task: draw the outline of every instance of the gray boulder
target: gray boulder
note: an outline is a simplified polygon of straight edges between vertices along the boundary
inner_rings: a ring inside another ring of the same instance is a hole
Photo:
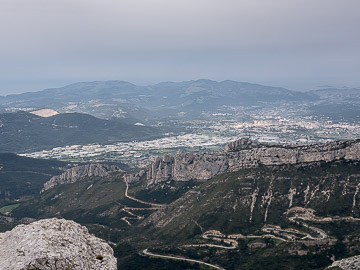
[[[112,248],[104,241],[88,233],[87,228],[69,220],[52,218],[40,220],[27,225],[19,225],[10,231],[0,234],[0,269],[22,270],[29,269],[51,270],[58,269],[85,270],[90,269],[113,270],[117,269],[117,261],[113,254]]]

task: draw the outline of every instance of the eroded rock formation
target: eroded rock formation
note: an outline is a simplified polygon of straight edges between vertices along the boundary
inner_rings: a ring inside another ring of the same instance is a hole
[[[319,144],[302,146],[276,145],[261,144],[247,139],[241,139],[227,145],[224,152],[191,154],[192,153],[179,153],[174,156],[166,155],[162,157],[157,157],[147,170],[147,179],[148,185],[154,184],[171,179],[176,181],[199,180],[206,180],[212,177],[228,170],[235,171],[241,168],[248,168],[263,165],[271,166],[276,165],[306,163],[323,161],[328,162],[339,160],[360,160],[360,140],[341,142],[333,142],[325,144]]]
[[[108,175],[113,172],[122,171],[118,167],[113,165],[111,166],[104,164],[86,164],[88,165],[77,166],[67,170],[60,175],[52,177],[50,180],[45,183],[41,193],[52,188],[57,185],[73,183],[77,181],[82,178],[87,177],[95,176],[104,177]]]
[[[139,181],[141,177],[145,174],[145,171],[143,170],[138,171],[140,172],[130,173],[129,173],[125,175],[127,183],[130,183]]]

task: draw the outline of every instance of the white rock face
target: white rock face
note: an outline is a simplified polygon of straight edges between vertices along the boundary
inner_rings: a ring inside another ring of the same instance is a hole
[[[347,258],[333,262],[333,264],[327,268],[335,267],[338,267],[344,270],[356,270],[360,269],[360,256],[358,255],[359,256],[355,256]]]
[[[90,164],[74,167],[67,170],[60,175],[52,177],[50,180],[45,183],[41,193],[52,188],[57,185],[73,183],[81,179],[86,177],[97,176],[103,177],[107,176],[111,173],[121,171],[117,166],[113,165],[109,166],[110,165],[101,164],[95,163],[97,164]]]
[[[178,181],[187,181],[191,179],[202,180],[206,180],[227,170],[234,171],[244,168],[248,168],[255,167],[261,164],[268,166],[287,164],[298,164],[323,161],[328,162],[334,161],[342,159],[347,160],[360,160],[360,140],[341,142],[333,142],[325,144],[320,144],[301,146],[268,145],[262,144],[246,139],[241,139],[227,145],[224,152],[212,153],[181,153],[174,156],[166,155],[162,157],[157,157],[153,163],[147,168],[147,179],[148,185],[154,184],[171,179]]]
[[[113,270],[117,269],[117,261],[113,254],[112,248],[104,241],[88,233],[87,228],[69,220],[52,218],[37,221],[27,225],[18,225],[13,230],[0,234],[0,269],[5,270],[23,270],[28,269],[53,270],[58,269],[85,270],[89,269]]]

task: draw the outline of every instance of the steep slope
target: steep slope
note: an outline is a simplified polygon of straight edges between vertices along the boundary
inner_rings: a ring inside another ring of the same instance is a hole
[[[217,229],[229,234],[234,233],[244,233],[251,227],[253,231],[259,229],[263,224],[268,223],[279,225],[287,219],[283,214],[289,209],[296,207],[313,208],[319,216],[349,216],[360,217],[360,202],[358,196],[358,191],[360,183],[360,177],[359,173],[360,165],[359,161],[335,161],[327,163],[323,162],[299,165],[261,166],[249,169],[242,169],[232,172],[227,172],[217,176],[187,193],[183,197],[151,216],[144,224],[152,224],[156,227],[162,228],[171,235],[184,234],[185,227],[195,229],[198,225],[194,224],[195,220],[204,230]]]
[[[130,141],[136,139],[147,139],[154,138],[160,135],[160,132],[154,128],[129,124],[120,119],[114,120],[105,120],[96,118],[90,115],[76,113],[60,114],[45,118],[41,117],[25,112],[20,111],[16,113],[10,113],[0,114],[0,152],[24,152],[74,144],[103,143],[112,143],[118,141]]]
[[[13,216],[24,217],[41,218],[57,216],[61,216],[77,220],[81,220],[89,214],[88,210],[92,209],[93,213],[90,215],[101,213],[114,206],[120,201],[125,198],[125,185],[120,174],[114,174],[104,177],[97,176],[85,177],[73,183],[65,183],[55,186],[48,190],[43,192],[40,196],[32,200],[25,202],[12,212]],[[100,216],[96,217],[99,221],[106,216]],[[95,211],[94,209],[100,209]],[[117,211],[109,211],[113,212]]]
[[[143,202],[133,198],[127,194],[127,186],[123,177],[123,172],[115,172],[110,169],[102,176],[85,176],[78,178],[76,182],[66,181],[56,185],[52,186],[51,189],[45,190],[38,196],[31,200],[24,202],[17,208],[12,211],[11,216],[17,220],[24,218],[33,218],[37,219],[41,218],[58,217],[62,217],[74,220],[91,228],[96,232],[100,231],[104,233],[103,237],[111,239],[111,241],[119,241],[119,230],[127,229],[138,223],[151,213],[158,209],[160,205]],[[115,235],[111,234],[113,230]]]
[[[142,230],[154,241],[146,247],[158,254],[180,256],[203,261],[229,269],[322,269],[331,264],[331,258],[338,259],[358,254],[360,226],[360,198],[358,193],[360,184],[360,161],[339,161],[271,166],[262,165],[248,169],[244,168],[221,174],[187,192],[184,196],[149,216],[142,224]],[[139,249],[146,248],[139,245]]]
[[[30,197],[38,194],[45,182],[55,175],[61,174],[64,170],[62,168],[66,167],[69,163],[62,162],[55,160],[42,160],[23,157],[8,153],[0,153],[0,205],[6,202],[10,202],[25,197]]]

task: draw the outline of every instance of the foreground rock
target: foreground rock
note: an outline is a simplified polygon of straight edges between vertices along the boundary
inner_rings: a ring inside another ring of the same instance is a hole
[[[360,269],[360,255],[356,256],[355,256],[347,258],[333,262],[333,264],[329,267],[326,269],[331,269],[335,267],[337,267],[344,270],[355,270]]]
[[[118,167],[114,165],[110,166],[105,164],[101,164],[95,163],[97,164],[90,164],[79,166],[74,167],[65,171],[65,172],[60,175],[52,177],[50,180],[45,183],[41,193],[52,188],[57,185],[73,183],[83,178],[92,176],[99,177],[103,177],[107,176],[111,173],[121,171]]]
[[[19,269],[23,270],[28,269],[62,269],[83,270],[90,269],[113,270],[117,269],[117,262],[112,249],[106,242],[88,233],[88,229],[70,220],[52,218],[42,220],[26,225],[19,225],[10,231],[0,234],[0,269]]]

